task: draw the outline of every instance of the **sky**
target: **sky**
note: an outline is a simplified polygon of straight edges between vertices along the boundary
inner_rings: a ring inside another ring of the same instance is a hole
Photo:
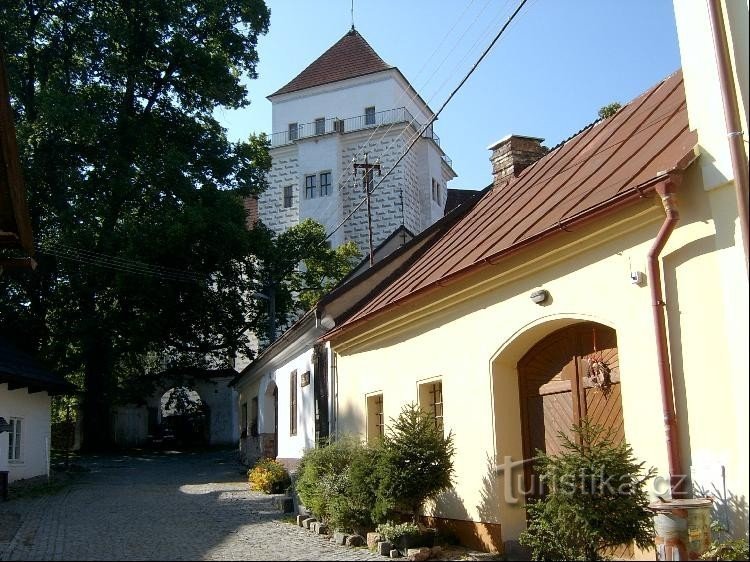
[[[550,148],[596,119],[598,108],[615,101],[625,104],[679,68],[680,63],[672,0],[529,0],[505,33],[439,116],[434,128],[458,176],[447,185],[451,188],[482,189],[492,182],[488,146],[509,134],[543,137]],[[483,52],[520,0],[354,0],[354,21],[356,28],[386,63],[397,66],[430,106],[436,112]],[[271,132],[271,104],[265,97],[288,82],[351,29],[351,0],[266,0],[271,12],[269,33],[259,38],[258,79],[245,80],[251,104],[241,110],[217,110],[216,115],[233,140],[245,139],[250,133]]]

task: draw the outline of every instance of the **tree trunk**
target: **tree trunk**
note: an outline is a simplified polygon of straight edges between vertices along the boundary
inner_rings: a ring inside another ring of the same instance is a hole
[[[84,319],[89,325],[89,333],[84,336],[83,346],[84,382],[84,394],[82,404],[82,431],[82,450],[89,452],[96,452],[106,450],[111,447],[110,398],[110,383],[112,376],[112,345],[110,337],[106,330],[97,320],[93,293],[88,293],[81,301],[81,309]]]

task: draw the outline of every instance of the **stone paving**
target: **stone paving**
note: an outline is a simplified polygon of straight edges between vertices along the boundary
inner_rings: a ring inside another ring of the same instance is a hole
[[[366,550],[342,547],[282,520],[282,516],[273,504],[273,497],[249,491],[242,468],[232,452],[190,453],[165,452],[138,456],[88,458],[84,463],[90,470],[68,488],[55,495],[31,499],[17,499],[0,505],[0,514],[20,516],[20,526],[12,539],[0,543],[0,560],[384,560]]]

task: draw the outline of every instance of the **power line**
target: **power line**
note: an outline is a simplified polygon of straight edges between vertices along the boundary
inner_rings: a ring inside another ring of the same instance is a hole
[[[528,0],[521,0],[521,1],[489,45],[463,78],[454,89],[443,103],[439,109],[428,122],[421,129],[420,134],[414,137],[407,147],[404,152],[371,190],[372,193],[382,184],[409,152],[424,131],[435,121],[455,95],[459,91],[500,38],[521,10]],[[328,239],[343,226],[366,201],[365,197],[353,209],[326,237]]]

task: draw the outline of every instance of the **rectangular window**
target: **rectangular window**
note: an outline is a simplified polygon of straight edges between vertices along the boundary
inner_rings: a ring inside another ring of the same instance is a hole
[[[367,436],[368,442],[372,442],[373,440],[380,439],[384,436],[384,430],[383,393],[379,394],[373,395],[367,397]]]
[[[256,437],[259,435],[258,426],[259,411],[258,402],[258,396],[252,398],[251,407],[251,415],[250,436]]]
[[[373,106],[365,108],[365,125],[375,125],[376,121],[375,108],[376,107]]]
[[[293,185],[283,187],[283,204],[284,208],[291,208],[293,205]]]
[[[295,370],[290,373],[290,435],[293,436],[297,434],[297,371]]]
[[[315,198],[316,194],[316,175],[309,175],[305,177],[305,198],[310,199]]]
[[[331,193],[331,172],[321,172],[320,175],[320,196],[323,197],[329,196]]]
[[[315,119],[315,135],[321,135],[325,133],[325,118],[319,118]]]
[[[288,132],[289,140],[290,142],[298,139],[298,123],[294,122],[296,123],[290,123],[288,127]]]
[[[432,181],[432,200],[439,203],[439,185],[437,181],[433,178]]]
[[[241,423],[240,428],[241,434],[241,438],[247,437],[248,421],[248,411],[247,402],[241,404]]]
[[[422,409],[424,411],[434,419],[436,427],[442,430],[444,426],[443,423],[443,394],[441,381],[434,381],[419,385],[419,402]]]
[[[11,427],[9,433],[8,461],[21,461],[22,426],[22,418],[10,418],[9,422]]]

